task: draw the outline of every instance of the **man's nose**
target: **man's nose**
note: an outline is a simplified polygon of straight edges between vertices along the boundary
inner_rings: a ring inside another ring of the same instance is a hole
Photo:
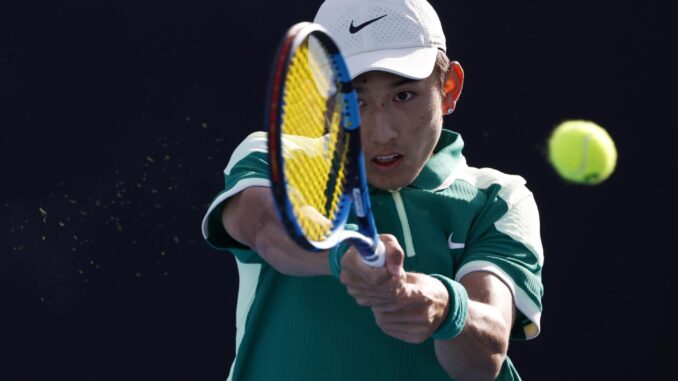
[[[396,120],[394,120],[394,116],[388,110],[386,106],[378,106],[367,112],[363,122],[364,126],[368,132],[368,138],[372,143],[379,144],[386,144],[393,140],[397,139],[398,135],[396,127]]]

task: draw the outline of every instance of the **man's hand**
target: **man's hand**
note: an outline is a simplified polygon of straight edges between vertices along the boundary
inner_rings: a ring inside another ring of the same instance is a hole
[[[371,268],[363,263],[358,252],[351,246],[342,259],[341,282],[346,286],[348,293],[354,297],[359,305],[371,307],[377,324],[386,334],[409,343],[420,343],[427,339],[440,325],[446,316],[448,309],[449,295],[443,284],[436,279],[423,274],[407,273],[403,270],[404,253],[396,239],[390,235],[380,235],[386,249],[386,264],[384,268]]]

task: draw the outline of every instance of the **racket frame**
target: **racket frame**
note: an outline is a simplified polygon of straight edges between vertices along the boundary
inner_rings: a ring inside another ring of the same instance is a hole
[[[312,251],[325,251],[346,240],[358,249],[364,262],[373,267],[381,267],[384,263],[384,247],[378,236],[375,222],[371,210],[364,160],[360,139],[360,113],[357,97],[347,65],[338,47],[325,28],[318,24],[305,22],[294,25],[289,29],[278,47],[270,76],[265,117],[265,126],[268,132],[268,150],[271,187],[279,219],[293,240],[303,248]],[[297,221],[288,195],[284,172],[284,160],[282,150],[282,133],[280,125],[283,117],[283,103],[285,91],[285,77],[295,51],[310,36],[316,37],[330,57],[338,83],[337,87],[343,93],[341,109],[341,127],[348,136],[348,161],[345,193],[341,195],[339,202],[339,210],[334,220],[330,236],[322,241],[314,241],[307,238]],[[349,216],[352,205],[359,231],[345,230]]]

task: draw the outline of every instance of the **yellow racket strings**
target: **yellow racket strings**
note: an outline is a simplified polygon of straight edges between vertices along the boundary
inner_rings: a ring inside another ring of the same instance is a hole
[[[340,200],[345,182],[348,143],[340,125],[341,117],[341,94],[337,90],[334,81],[330,62],[316,41],[309,44],[308,39],[297,51],[290,63],[285,85],[283,118],[281,130],[283,134],[282,141],[284,160],[284,170],[289,198],[297,221],[305,236],[311,241],[323,241],[329,237],[335,219],[340,207]]]

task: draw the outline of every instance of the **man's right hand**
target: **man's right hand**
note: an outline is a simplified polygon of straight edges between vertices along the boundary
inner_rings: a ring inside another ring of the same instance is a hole
[[[385,250],[385,266],[380,268],[373,268],[364,263],[355,247],[351,246],[342,258],[342,268],[340,278],[341,282],[346,286],[348,293],[354,297],[359,305],[366,306],[373,306],[393,302],[403,284],[405,273],[403,269],[404,253],[396,238],[389,234],[381,234],[380,238],[384,244]]]

